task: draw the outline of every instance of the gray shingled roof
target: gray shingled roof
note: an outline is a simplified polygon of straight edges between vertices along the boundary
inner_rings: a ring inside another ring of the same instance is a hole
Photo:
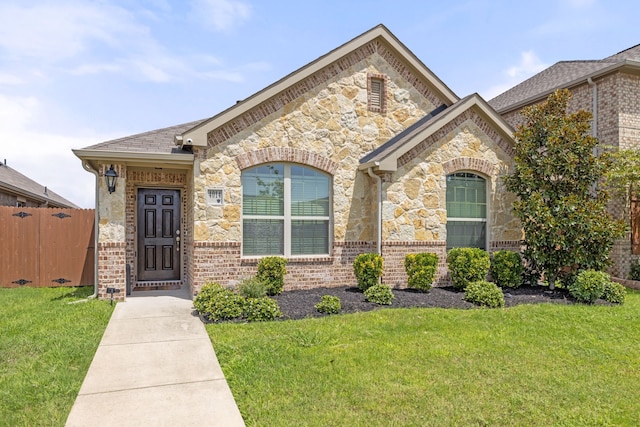
[[[496,97],[488,102],[497,112],[502,112],[517,104],[549,93],[556,89],[565,87],[571,83],[625,61],[640,61],[640,44],[619,53],[600,60],[570,61],[561,61],[546,69]]]
[[[184,153],[174,142],[174,136],[181,134],[186,131],[201,123],[204,120],[199,120],[191,122],[160,129],[150,131],[100,143],[92,146],[86,147],[87,150],[101,150],[106,151],[160,153],[166,154],[177,153]]]
[[[78,208],[78,206],[54,192],[46,187],[41,185],[12,168],[3,163],[0,163],[0,188],[19,195],[31,200],[36,200],[44,202],[48,200],[50,204],[56,207],[61,207]]]

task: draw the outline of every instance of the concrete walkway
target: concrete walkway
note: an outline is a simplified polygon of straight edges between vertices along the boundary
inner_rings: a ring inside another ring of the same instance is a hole
[[[182,291],[151,291],[136,294],[116,306],[67,421],[66,426],[208,426],[232,427],[245,425],[218,362],[203,324],[193,313],[193,306],[188,294]]]

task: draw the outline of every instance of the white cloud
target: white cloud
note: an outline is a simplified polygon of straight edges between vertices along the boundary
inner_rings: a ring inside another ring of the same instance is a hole
[[[53,4],[41,4],[30,6],[14,3],[5,3],[0,6],[0,47],[12,57],[19,59],[31,58],[39,61],[56,62],[75,56],[86,50],[91,43],[96,41],[111,46],[118,46],[123,40],[130,40],[136,37],[144,36],[145,28],[137,27],[132,21],[131,14],[124,9],[103,3],[91,4],[72,2],[61,2]]]
[[[487,89],[482,91],[481,94],[485,99],[489,100],[511,88],[539,72],[547,68],[549,65],[542,62],[532,50],[521,52],[520,57],[520,61],[515,65],[507,67],[502,74],[504,75],[504,81],[492,86]]]
[[[192,17],[197,21],[208,27],[212,28],[216,31],[228,31],[248,20],[251,15],[251,6],[243,2],[234,0],[194,0],[192,3]]]
[[[9,166],[31,179],[48,188],[83,208],[90,208],[94,206],[94,194],[95,176],[83,170],[80,160],[72,153],[71,149],[87,146],[105,140],[112,139],[112,135],[96,135],[76,130],[73,136],[54,134],[48,134],[32,130],[36,122],[46,113],[46,109],[41,101],[34,97],[12,97],[0,94],[0,135],[1,147],[0,156],[2,161],[6,159]]]

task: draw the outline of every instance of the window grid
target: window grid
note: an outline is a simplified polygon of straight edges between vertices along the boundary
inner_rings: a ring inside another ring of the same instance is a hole
[[[487,199],[486,180],[476,174],[465,172],[459,172],[447,176],[446,200],[447,212],[447,250],[456,247],[475,247],[486,249],[487,239]]]
[[[243,190],[243,256],[277,255],[290,256],[329,255],[330,234],[330,178],[325,174],[310,168],[292,164],[270,164],[256,167],[243,172],[242,180]],[[267,180],[267,169],[271,170],[271,176],[281,176],[281,191],[278,183],[277,179]],[[269,196],[264,200],[258,200],[263,196]],[[275,188],[275,191],[267,191],[268,188]]]

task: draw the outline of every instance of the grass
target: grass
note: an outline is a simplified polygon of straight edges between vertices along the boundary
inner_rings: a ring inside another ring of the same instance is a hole
[[[68,288],[30,288],[0,289],[0,426],[63,426],[70,411],[112,312],[112,307],[106,302],[93,300],[85,303],[67,304],[88,297],[93,288]]]
[[[396,309],[296,321],[241,324],[210,324],[207,328],[220,362],[247,426],[401,426],[486,425],[535,426],[640,425],[640,292],[630,291],[624,306],[551,305],[525,305],[504,309],[455,310],[439,309]]]

